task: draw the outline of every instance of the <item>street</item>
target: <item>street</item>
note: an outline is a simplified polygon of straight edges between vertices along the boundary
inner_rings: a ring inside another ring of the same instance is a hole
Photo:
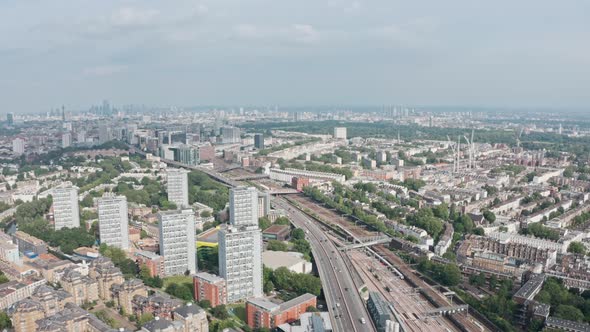
[[[366,309],[365,303],[361,298],[353,282],[349,269],[337,248],[327,237],[322,229],[313,221],[303,213],[281,198],[275,198],[272,203],[284,209],[295,226],[302,229],[306,232],[306,237],[310,243],[322,284],[323,289],[331,316],[334,330],[343,332],[356,331],[360,332],[369,331],[376,331]]]

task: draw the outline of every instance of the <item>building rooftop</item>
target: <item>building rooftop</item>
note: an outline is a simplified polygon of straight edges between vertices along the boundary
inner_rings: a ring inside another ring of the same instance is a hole
[[[289,229],[291,228],[287,225],[272,225],[263,231],[263,233],[270,234],[279,234],[283,232],[291,230]]]
[[[280,267],[287,267],[292,266],[301,262],[305,262],[307,261],[303,258],[303,254],[298,252],[293,252],[271,251],[265,251],[262,253],[262,257],[264,265],[274,270]]]
[[[332,327],[330,318],[329,313],[325,312],[317,312],[313,313],[305,313],[300,316],[299,325],[291,325],[287,323],[278,326],[278,331],[285,332],[328,332],[332,331]]]
[[[197,235],[197,242],[200,243],[204,243],[213,244],[217,245],[219,241],[219,237],[218,232],[219,234],[219,228],[213,228],[208,230]]]
[[[288,301],[281,304],[280,305],[280,310],[283,311],[295,306],[299,305],[303,303],[316,298],[317,297],[311,294],[307,293]]]
[[[523,285],[514,295],[515,298],[520,298],[530,300],[532,300],[541,288],[545,280],[545,274],[539,274],[534,276]]]
[[[186,318],[190,316],[191,315],[195,315],[199,313],[204,311],[201,307],[195,304],[189,302],[184,306],[181,307],[174,310],[174,313]]]
[[[37,238],[22,231],[16,231],[13,235],[19,238],[33,244],[38,245],[45,244],[45,242],[44,241]]]
[[[272,302],[264,298],[252,298],[254,299],[249,299],[247,302],[255,306],[270,312],[272,312],[277,310],[281,307],[277,304]]]
[[[590,325],[586,323],[583,323],[572,321],[560,319],[553,317],[548,317],[546,320],[546,325],[549,327],[554,327],[568,331],[577,332],[590,332]]]
[[[216,283],[223,282],[226,280],[216,275],[205,272],[200,272],[195,275],[195,276],[200,279],[204,280],[210,283]]]

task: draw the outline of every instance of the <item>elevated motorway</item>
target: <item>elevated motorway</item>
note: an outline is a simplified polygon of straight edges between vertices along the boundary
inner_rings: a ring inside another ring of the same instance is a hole
[[[376,331],[370,318],[364,303],[357,291],[347,264],[334,244],[328,238],[322,229],[307,216],[282,198],[273,198],[272,202],[288,213],[289,217],[295,226],[304,230],[310,243],[319,273],[323,291],[328,305],[334,331],[339,332],[367,332]]]

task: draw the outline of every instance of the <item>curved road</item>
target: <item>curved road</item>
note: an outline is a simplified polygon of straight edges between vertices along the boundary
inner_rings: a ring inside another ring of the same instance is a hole
[[[272,202],[285,210],[295,226],[304,230],[311,246],[322,284],[323,290],[331,315],[334,332],[356,332],[375,331],[363,300],[361,299],[350,274],[349,269],[338,250],[318,225],[302,212],[281,198],[275,198]],[[364,319],[364,324],[360,321]]]

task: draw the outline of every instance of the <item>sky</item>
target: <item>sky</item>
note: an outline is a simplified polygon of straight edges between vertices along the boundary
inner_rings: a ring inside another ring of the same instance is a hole
[[[0,113],[42,112],[64,105],[69,109],[85,109],[107,98],[113,104],[144,104],[158,106],[229,105],[462,105],[494,107],[586,108],[590,110],[590,1],[584,0],[443,0],[294,0],[119,0],[0,0]]]

